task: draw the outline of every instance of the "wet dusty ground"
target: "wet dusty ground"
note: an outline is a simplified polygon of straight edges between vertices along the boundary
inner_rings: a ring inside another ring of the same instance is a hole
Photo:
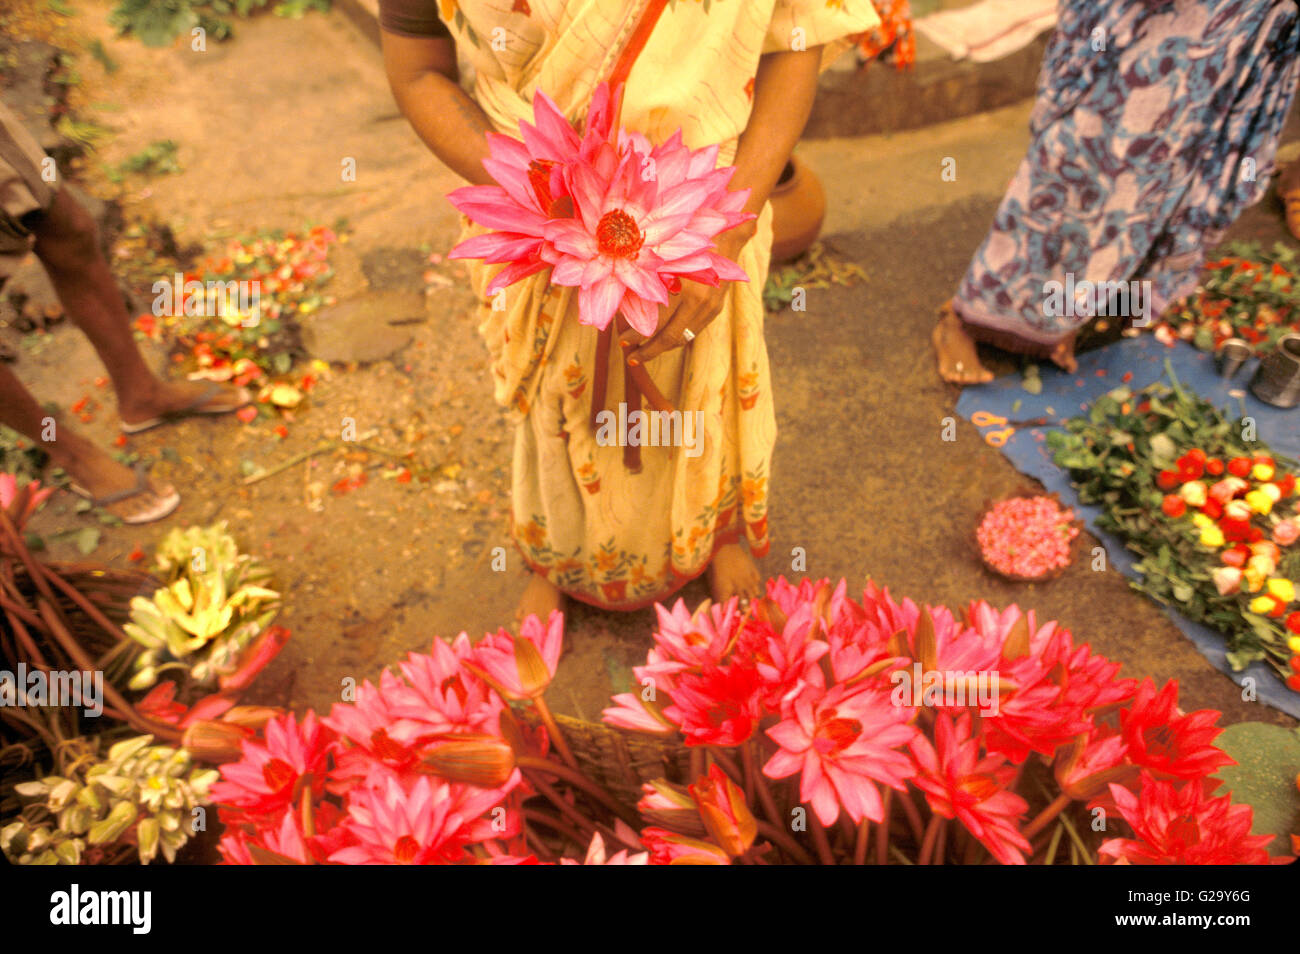
[[[184,242],[209,243],[238,231],[349,219],[351,239],[337,251],[333,295],[355,307],[319,317],[306,340],[333,368],[279,438],[270,422],[190,421],[129,440],[186,497],[178,515],[159,525],[107,529],[94,558],[118,563],[177,525],[227,518],[243,546],[274,566],[293,639],[254,689],[259,702],[327,708],[345,677],[366,678],[438,635],[476,634],[506,623],[525,580],[507,538],[509,433],[494,403],[469,295],[451,267],[438,268],[452,283],[427,285],[424,247],[443,252],[456,240],[457,220],[441,195],[458,183],[422,148],[392,105],[377,52],[338,14],[289,21],[267,16],[238,26],[237,38],[198,55],[183,47],[159,51],[113,37],[104,24],[108,3],[84,1],[69,29],[100,40],[120,67],[111,75],[83,55],[81,96],[116,133],[88,165],[88,187],[106,195],[116,190],[95,171],[163,138],[178,141],[181,174],[129,182],[122,199],[127,215],[167,222]],[[830,245],[865,268],[870,280],[855,288],[811,292],[807,312],[773,315],[768,327],[780,429],[773,479],[773,550],[761,565],[766,574],[790,573],[793,548],[804,549],[809,576],[847,577],[855,588],[869,576],[900,594],[956,606],[976,597],[1035,608],[1124,663],[1127,675],[1180,679],[1184,706],[1220,708],[1228,721],[1287,719],[1241,698],[1234,684],[1211,668],[1151,602],[1132,592],[1119,573],[1077,566],[1050,584],[1027,586],[998,581],[983,570],[968,539],[984,502],[1024,485],[1025,480],[964,421],[955,442],[940,441],[941,420],[953,412],[956,394],[935,376],[927,337],[933,314],[960,276],[1024,147],[1023,106],[890,139],[821,141],[800,147],[828,182]],[[592,719],[649,648],[650,611],[617,616],[578,606],[569,617],[566,655],[552,699],[560,710]],[[61,325],[21,358],[17,371],[42,398],[69,407],[88,394],[98,406],[84,429],[107,445],[117,436],[111,395],[93,384],[103,371],[76,330]],[[411,458],[430,478],[400,483],[391,456],[354,448],[335,450],[251,484],[243,478],[339,436],[348,417],[367,444]],[[32,527],[47,535],[88,522],[61,494]],[[1249,213],[1237,231],[1270,239],[1283,235],[1272,201]],[[937,185],[940,160],[954,154],[967,170],[957,184]],[[365,485],[341,495],[330,490],[339,480],[365,473]],[[493,572],[490,554],[499,545],[510,551],[506,572]],[[357,181],[342,181],[340,166],[355,158]],[[682,593],[691,604],[706,595],[699,581]],[[56,557],[76,554],[66,538],[51,545]]]

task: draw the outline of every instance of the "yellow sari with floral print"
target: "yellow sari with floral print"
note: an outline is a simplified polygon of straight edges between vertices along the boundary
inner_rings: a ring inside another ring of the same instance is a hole
[[[549,286],[547,271],[517,283],[494,304],[482,296],[497,267],[475,263],[470,276],[481,301],[481,329],[491,353],[495,398],[514,412],[512,534],[526,562],[567,595],[604,608],[631,610],[664,599],[706,568],[718,548],[744,537],[756,557],[768,551],[768,491],[776,425],[763,326],[762,288],[767,274],[772,225],[770,207],[759,216],[757,233],[738,258],[750,281],[730,284],[721,313],[689,344],[650,361],[645,369],[669,402],[700,425],[693,446],[641,446],[641,471],[628,471],[618,442],[599,440],[590,420],[598,332],[578,323],[575,289]],[[719,164],[729,164],[751,108],[754,79],[762,53],[826,45],[824,64],[879,21],[870,0],[672,0],[629,73],[621,123],[660,143],[679,128],[691,149],[721,143]],[[500,132],[517,135],[518,120],[532,118],[532,91],[544,90],[575,123],[582,119],[595,87],[609,76],[647,0],[439,0],[442,17],[474,70],[474,96]],[[612,348],[605,406],[614,411],[624,402],[620,348]]]

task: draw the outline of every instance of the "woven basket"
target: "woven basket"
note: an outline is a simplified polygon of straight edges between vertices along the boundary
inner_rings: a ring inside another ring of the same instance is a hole
[[[555,718],[582,770],[592,779],[603,786],[620,802],[634,806],[641,796],[643,783],[660,778],[683,784],[689,781],[689,752],[677,737],[665,739],[557,714]],[[535,726],[536,719],[529,710],[524,719]]]

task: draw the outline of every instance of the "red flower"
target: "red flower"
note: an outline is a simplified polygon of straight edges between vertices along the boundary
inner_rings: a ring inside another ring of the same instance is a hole
[[[1199,479],[1204,473],[1204,464],[1203,459],[1195,459],[1190,453],[1177,460],[1178,476],[1184,482]]]
[[[935,746],[918,734],[910,745],[920,773],[912,780],[923,791],[932,810],[946,818],[959,820],[1002,864],[1025,864],[1024,854],[1032,848],[1019,829],[1020,820],[1029,806],[1011,788],[1016,771],[999,756],[979,757],[979,741],[971,735],[970,712],[963,712],[955,721],[944,711],[935,716]]]
[[[1158,475],[1156,481],[1158,487],[1163,490],[1172,490],[1178,486],[1180,482],[1180,477],[1178,472],[1171,470],[1162,470]]]
[[[1167,494],[1162,501],[1161,509],[1166,516],[1173,519],[1181,517],[1185,514],[1187,507],[1186,502],[1179,496],[1175,494]]]
[[[1206,461],[1205,468],[1207,473],[1213,476],[1219,476],[1223,474],[1225,469],[1223,461],[1218,458],[1212,458]]]
[[[1300,610],[1292,613],[1286,619],[1286,624],[1287,629],[1300,636]]]
[[[761,714],[760,702],[762,683],[755,670],[731,664],[727,666],[706,666],[700,674],[684,673],[678,679],[672,691],[673,705],[664,709],[664,714],[680,726],[688,745],[713,745],[732,746],[741,744],[753,734]]]
[[[1242,478],[1248,477],[1253,466],[1253,462],[1249,458],[1241,457],[1232,458],[1228,463],[1227,468],[1231,475]]]
[[[1192,780],[1201,780],[1223,766],[1235,764],[1233,760],[1211,743],[1223,730],[1215,725],[1221,713],[1213,710],[1201,710],[1184,715],[1177,708],[1178,683],[1171,679],[1158,693],[1149,677],[1139,685],[1131,706],[1121,711],[1121,732],[1128,746],[1130,760],[1158,776]]]
[[[1133,829],[1136,839],[1111,838],[1101,845],[1099,854],[1133,864],[1268,864],[1270,859],[1264,847],[1273,839],[1271,835],[1250,836],[1253,812],[1248,804],[1233,805],[1229,795],[1209,799],[1198,781],[1177,786],[1142,773],[1140,793],[1136,795],[1120,785],[1110,785],[1111,793],[1121,814]]]
[[[1276,478],[1274,482],[1278,487],[1281,493],[1282,497],[1288,497],[1293,493],[1296,483],[1296,477],[1292,474],[1288,473],[1279,478]]]

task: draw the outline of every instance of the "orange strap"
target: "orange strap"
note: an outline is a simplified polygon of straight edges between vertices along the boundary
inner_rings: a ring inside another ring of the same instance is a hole
[[[618,95],[612,123],[613,134],[618,135],[623,97],[618,88],[626,83],[635,60],[644,48],[669,0],[650,0],[622,51],[608,79],[611,92]],[[616,330],[626,330],[627,325],[620,315],[599,332],[596,352],[591,411],[591,426],[596,429],[596,416],[604,408],[608,387],[609,356]],[[624,399],[630,411],[640,410],[643,395],[656,410],[672,411],[673,407],[660,393],[643,366],[631,367],[624,362]],[[633,473],[641,471],[640,446],[624,447],[624,466]]]

